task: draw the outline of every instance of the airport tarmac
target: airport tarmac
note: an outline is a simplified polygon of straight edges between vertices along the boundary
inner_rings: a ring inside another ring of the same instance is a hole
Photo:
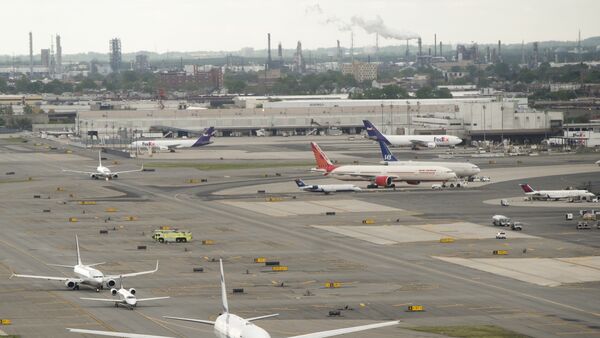
[[[125,174],[113,181],[90,180],[86,175],[63,174],[60,168],[81,169],[96,165],[97,152],[37,139],[21,144],[0,139],[0,159],[3,164],[0,201],[0,222],[3,234],[0,240],[0,318],[12,320],[12,325],[0,327],[6,333],[29,337],[78,337],[65,331],[65,327],[113,330],[179,337],[213,337],[212,327],[166,320],[164,314],[214,320],[220,309],[218,258],[223,256],[232,312],[247,317],[279,312],[281,317],[257,322],[275,338],[384,320],[401,319],[400,326],[351,335],[346,337],[436,337],[413,331],[409,327],[456,325],[496,325],[532,337],[600,336],[600,299],[597,258],[600,254],[600,229],[576,231],[576,221],[564,221],[565,208],[557,204],[544,208],[526,206],[506,207],[482,202],[519,194],[523,168],[528,166],[528,183],[547,190],[599,180],[600,168],[586,165],[597,160],[594,154],[527,157],[516,167],[514,158],[484,159],[476,159],[484,175],[493,177],[489,184],[436,191],[426,188],[325,195],[297,191],[293,179],[300,176],[315,183],[329,182],[301,167],[202,170],[177,166],[178,160],[146,159],[144,164],[167,161],[173,165],[148,172]],[[74,234],[79,235],[84,263],[105,262],[100,271],[115,274],[146,270],[160,260],[160,270],[154,275],[126,279],[126,286],[136,288],[143,297],[172,296],[168,300],[144,304],[132,311],[103,304],[91,304],[78,298],[109,296],[106,290],[98,294],[90,288],[72,292],[60,282],[9,278],[12,272],[68,277],[69,270],[46,265],[75,263]],[[259,143],[221,145],[246,154],[256,152],[285,152],[303,158],[312,156],[304,138],[260,138]],[[348,161],[374,161],[376,146],[365,140],[350,142],[343,138],[321,139],[322,147],[344,155]],[[194,232],[194,241],[183,244],[158,244],[150,238],[151,231],[164,224]],[[504,214],[524,223],[524,230],[519,233],[490,225],[493,214]],[[137,168],[139,161],[106,155],[108,161],[119,161],[113,170]],[[277,272],[253,260],[260,256],[287,266],[289,271]],[[433,158],[445,151],[418,151],[416,157]],[[426,312],[406,312],[408,305],[424,305]],[[261,194],[256,190],[274,184],[282,189]],[[510,238],[498,241],[492,235],[505,230]],[[204,149],[186,151],[187,158],[196,158]],[[507,250],[507,257],[495,257],[492,250]],[[327,317],[330,310],[341,309],[341,317]],[[543,274],[556,266],[563,270],[552,276]],[[456,237],[454,243],[439,243],[441,237]],[[325,288],[329,281],[340,282],[340,288]],[[197,161],[217,163],[242,160],[234,159]],[[365,218],[375,218],[374,226],[362,224]],[[281,197],[284,201],[266,202],[269,196]],[[586,168],[573,173],[567,164]],[[591,209],[599,204],[581,203],[583,209]],[[53,150],[33,143],[47,143],[58,148]],[[540,261],[549,269],[531,269]],[[190,179],[202,178],[208,182],[185,183]],[[243,294],[232,294],[232,288],[244,288]],[[406,158],[415,156],[411,151],[399,152]],[[194,267],[204,267],[204,273],[192,272]],[[202,245],[202,239],[215,241],[212,245]],[[95,200],[96,204],[82,204],[78,202]],[[326,215],[327,210],[336,210],[336,215]],[[331,229],[345,229],[343,234]]]

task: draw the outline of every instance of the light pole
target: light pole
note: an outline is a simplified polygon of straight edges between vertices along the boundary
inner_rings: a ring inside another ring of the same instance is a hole
[[[484,105],[482,106],[483,110],[483,132],[484,142],[486,142],[486,110],[486,106]]]
[[[384,104],[382,102],[381,105],[381,127],[383,131],[384,126],[384,122],[383,111]]]
[[[504,142],[503,127],[504,118],[503,117],[504,107],[502,103],[501,110],[501,141],[504,146]]]

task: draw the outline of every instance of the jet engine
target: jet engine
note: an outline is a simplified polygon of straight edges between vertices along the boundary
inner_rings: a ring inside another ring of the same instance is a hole
[[[118,292],[118,290],[114,288],[111,289],[111,294],[114,296],[116,296]]]
[[[118,175],[116,174],[112,174],[112,179],[117,179],[118,177]]]
[[[93,179],[98,179],[98,176],[96,174],[92,174],[89,176]]]
[[[392,177],[386,176],[379,176],[375,177],[374,183],[378,186],[388,187],[392,185]]]
[[[130,288],[129,291],[132,295],[135,295],[136,293],[136,289],[132,288]]]
[[[112,279],[111,279],[107,281],[106,280],[106,284],[108,288],[112,288],[116,285],[116,281]]]
[[[72,280],[69,280],[65,281],[66,288],[67,287],[71,289],[77,289],[78,287],[78,283]]]

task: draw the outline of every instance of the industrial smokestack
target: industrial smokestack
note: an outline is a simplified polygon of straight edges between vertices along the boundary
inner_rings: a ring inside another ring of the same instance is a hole
[[[278,47],[278,55],[279,59],[283,59],[282,45],[281,42],[279,42]]]
[[[60,35],[56,35],[56,72],[59,74],[63,73],[62,72],[62,52],[61,39]]]
[[[270,66],[271,62],[272,62],[271,49],[271,36],[269,32],[268,35],[268,54],[267,67]]]
[[[418,56],[422,56],[422,40],[419,36],[418,41]]]
[[[434,56],[437,56],[437,34],[434,34]]]
[[[30,69],[30,78],[33,77],[33,43],[32,32],[29,32],[29,45]]]
[[[441,58],[443,56],[442,45],[442,41],[440,41],[439,44],[439,54]]]
[[[497,47],[498,53],[498,58],[500,59],[500,63],[502,61],[501,52],[501,40],[498,40],[498,49]]]
[[[342,56],[343,58],[341,47],[340,42],[341,41],[337,40],[337,60],[338,62],[342,62]]]

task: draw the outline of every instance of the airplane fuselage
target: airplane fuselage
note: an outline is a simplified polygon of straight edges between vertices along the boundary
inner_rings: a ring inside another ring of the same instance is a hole
[[[103,273],[100,271],[91,267],[83,265],[76,265],[74,268],[74,273],[77,277],[81,279],[81,282],[75,284],[81,284],[88,285],[97,289],[101,289],[103,287],[104,277]]]
[[[383,135],[389,142],[392,146],[403,147],[408,147],[415,146],[415,141],[421,143],[430,147],[452,147],[457,145],[461,143],[463,140],[455,136],[449,135]]]
[[[393,177],[393,181],[418,182],[428,181],[439,182],[445,182],[451,180],[456,179],[456,174],[451,170],[447,168],[439,166],[414,166],[410,165],[400,166],[368,165],[344,165],[334,169],[328,174],[337,179],[349,181],[372,181],[374,177],[381,177],[386,176]]]
[[[219,338],[271,338],[268,332],[252,323],[236,315],[228,313],[226,313],[219,316],[216,320],[214,326],[215,335]]]
[[[456,176],[460,178],[468,177],[476,175],[481,171],[479,167],[475,165],[470,163],[448,162],[437,162],[429,161],[431,162],[419,161],[385,161],[383,162],[389,166],[400,166],[404,165],[421,166],[441,166],[449,169],[455,172]]]
[[[312,192],[320,192],[324,193],[339,192],[357,192],[362,190],[358,187],[351,184],[330,184],[328,185],[308,185],[304,187],[301,187],[302,190]]]
[[[586,190],[541,190],[537,191],[526,193],[526,195],[534,199],[547,199],[556,200],[570,198],[581,198],[585,199],[590,198],[594,198],[595,196],[594,194]]]

